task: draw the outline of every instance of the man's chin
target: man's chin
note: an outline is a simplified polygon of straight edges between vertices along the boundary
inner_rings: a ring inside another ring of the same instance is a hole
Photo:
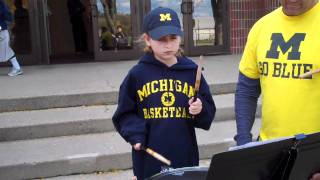
[[[303,14],[304,12],[303,8],[299,6],[293,6],[289,7],[283,7],[283,11],[286,15],[291,16],[297,16]]]
[[[297,16],[301,14],[303,14],[298,11],[294,10],[283,9],[284,14],[286,14],[288,16]]]

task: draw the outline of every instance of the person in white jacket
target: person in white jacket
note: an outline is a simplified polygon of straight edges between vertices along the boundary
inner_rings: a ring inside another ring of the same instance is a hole
[[[10,76],[15,76],[23,74],[23,72],[18,62],[14,52],[10,46],[10,36],[8,30],[8,25],[7,23],[12,21],[13,19],[11,12],[10,12],[8,7],[3,0],[0,0],[0,62],[3,62],[10,61],[12,65],[12,70],[7,74]]]

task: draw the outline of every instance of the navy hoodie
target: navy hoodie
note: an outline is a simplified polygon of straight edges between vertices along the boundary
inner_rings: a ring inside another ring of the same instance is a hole
[[[208,130],[214,118],[216,109],[208,86],[203,76],[201,79],[200,89],[198,95],[202,102],[202,112],[193,119],[188,110],[189,106],[188,101],[193,95],[197,65],[189,59],[185,57],[178,57],[178,62],[170,67],[157,60],[152,53],[147,53],[140,59],[139,63],[132,68],[120,86],[118,106],[113,118],[113,122],[117,130],[124,139],[131,144],[141,143],[145,146],[150,148],[162,155],[171,161],[171,167],[176,168],[198,166],[199,160],[199,156],[197,142],[194,128],[196,127]],[[164,164],[142,151],[137,151],[132,148],[133,171],[138,180],[149,177],[160,172],[161,168]]]

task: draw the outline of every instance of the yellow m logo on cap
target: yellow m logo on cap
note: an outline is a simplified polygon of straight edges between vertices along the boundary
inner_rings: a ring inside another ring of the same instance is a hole
[[[171,14],[169,13],[165,13],[167,14],[160,14],[160,20],[161,22],[166,21],[171,21],[172,19],[171,18]]]

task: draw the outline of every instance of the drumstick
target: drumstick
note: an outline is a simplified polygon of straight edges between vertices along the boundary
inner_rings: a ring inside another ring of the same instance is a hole
[[[194,103],[197,99],[197,95],[200,87],[201,75],[203,64],[202,66],[203,62],[203,57],[202,54],[199,58],[198,66],[196,76],[195,86],[194,93],[194,97],[193,101]]]
[[[141,149],[145,151],[152,156],[158,160],[168,165],[169,166],[171,165],[171,161],[167,159],[161,155],[149,148],[145,148],[144,146],[141,146]]]
[[[313,71],[310,71],[299,76],[299,78],[303,79],[308,77],[312,76],[312,75],[320,72],[320,69],[317,69]]]
[[[192,102],[196,102],[198,94],[199,88],[200,90],[201,74],[203,66],[202,63],[203,65],[203,57],[204,56],[200,55],[198,63],[198,66],[196,74],[195,86],[193,87],[195,87],[194,90],[194,94]],[[196,116],[192,115],[192,119],[195,119],[195,117]]]

